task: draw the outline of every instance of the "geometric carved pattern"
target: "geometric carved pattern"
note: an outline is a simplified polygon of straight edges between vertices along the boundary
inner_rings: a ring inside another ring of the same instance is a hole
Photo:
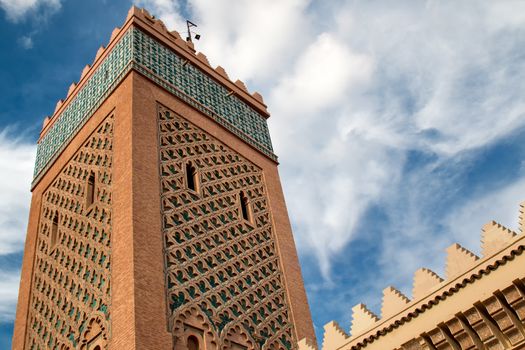
[[[259,168],[208,134],[159,104],[158,110],[159,128],[162,219],[165,244],[165,264],[170,326],[178,344],[185,346],[188,329],[200,328],[205,337],[204,341],[214,349],[286,349],[296,348],[281,267],[276,247],[263,174]],[[197,170],[199,178],[198,192],[187,189],[185,171],[189,161]],[[243,218],[240,201],[240,191],[247,197],[253,219],[249,222]],[[188,323],[186,319],[201,319],[200,324]]]
[[[104,350],[109,335],[110,275],[111,205],[113,116],[108,116],[97,128],[84,143],[49,187],[43,194],[31,290],[26,347],[30,349],[89,349],[94,342]],[[88,180],[92,173],[95,177],[93,203],[87,207],[86,196]]]

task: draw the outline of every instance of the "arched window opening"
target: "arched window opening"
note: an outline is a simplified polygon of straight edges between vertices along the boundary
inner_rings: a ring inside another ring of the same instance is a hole
[[[101,350],[101,349],[100,345],[96,345],[93,349],[94,350]]]
[[[86,207],[88,208],[94,203],[95,197],[95,174],[94,172],[90,172],[87,183],[86,196]]]
[[[51,248],[52,250],[55,246],[57,242],[58,236],[58,227],[59,221],[58,212],[55,212],[55,214],[52,221],[51,230],[50,241],[51,239]]]
[[[245,220],[251,223],[252,221],[252,216],[251,209],[249,205],[248,199],[242,191],[241,190],[240,195],[241,213],[244,220]]]
[[[194,336],[192,335],[188,337],[187,342],[187,346],[188,350],[199,350],[199,343],[198,339]]]
[[[195,168],[190,161],[186,165],[186,181],[188,189],[198,192],[199,183],[198,178],[198,174],[196,168]]]

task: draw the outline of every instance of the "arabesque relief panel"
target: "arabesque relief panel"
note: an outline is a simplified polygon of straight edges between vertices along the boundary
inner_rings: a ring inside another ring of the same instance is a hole
[[[39,225],[32,286],[30,297],[29,322],[26,338],[26,349],[91,349],[99,345],[101,349],[105,348],[109,337],[110,305],[110,266],[111,244],[113,116],[108,116],[87,139],[43,194]]]
[[[296,343],[278,254],[263,174],[262,170],[239,154],[172,111],[158,105],[162,216],[165,245],[165,264],[170,327],[176,338],[175,349],[185,349],[193,346],[187,342],[199,342],[199,349],[292,349]]]

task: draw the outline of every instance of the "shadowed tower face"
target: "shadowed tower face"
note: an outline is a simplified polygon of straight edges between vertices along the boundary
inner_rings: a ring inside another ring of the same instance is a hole
[[[203,54],[196,54],[191,42],[186,42],[145,11],[133,7],[122,27],[114,30],[108,46],[99,50],[92,65],[84,69],[78,83],[72,85],[65,100],[59,102],[52,117],[46,118],[39,140],[30,214],[13,342],[14,349],[253,349],[296,349],[297,340],[314,336],[296,252],[266,121],[269,116],[260,94],[249,94],[242,82],[231,82],[222,67],[212,68]]]

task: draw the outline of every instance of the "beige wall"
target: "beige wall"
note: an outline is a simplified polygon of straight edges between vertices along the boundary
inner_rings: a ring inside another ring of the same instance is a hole
[[[481,246],[482,256],[478,257],[456,243],[447,249],[446,273],[445,280],[428,269],[419,269],[414,276],[413,301],[390,286],[383,291],[382,316],[378,317],[368,310],[365,305],[360,304],[353,308],[352,325],[348,333],[335,322],[331,322],[326,325],[322,348],[324,350],[377,349],[517,349],[525,348],[525,253],[525,235],[516,233],[495,222],[490,222],[483,227],[481,237]],[[311,350],[316,348],[315,344],[302,341],[299,348],[305,350]],[[520,228],[524,226],[523,205],[520,209]]]

